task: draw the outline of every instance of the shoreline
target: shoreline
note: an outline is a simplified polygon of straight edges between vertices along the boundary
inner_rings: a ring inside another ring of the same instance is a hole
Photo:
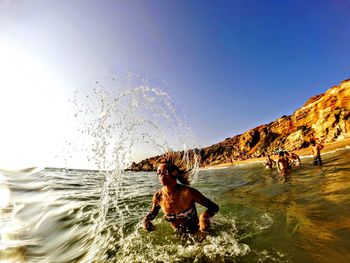
[[[214,165],[209,165],[201,168],[199,168],[204,170],[209,169],[217,169],[230,167],[240,165],[257,163],[265,161],[265,157],[261,157],[259,158],[255,158],[239,161],[230,162]],[[336,141],[328,143],[323,143],[324,147],[321,152],[321,156],[324,154],[338,150],[341,150],[350,147],[350,137],[344,139],[340,141]],[[295,153],[301,158],[312,156],[312,153],[310,148],[299,149],[301,150],[289,151]],[[277,154],[269,156],[275,161],[278,159],[278,155]]]

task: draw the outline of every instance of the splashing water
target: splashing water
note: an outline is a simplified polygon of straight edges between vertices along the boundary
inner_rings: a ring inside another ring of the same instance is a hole
[[[78,109],[75,116],[80,125],[79,130],[86,139],[83,152],[87,153],[86,159],[93,162],[96,167],[105,174],[105,181],[103,185],[100,200],[100,209],[97,216],[93,214],[91,219],[94,223],[93,232],[94,239],[85,261],[90,263],[96,257],[101,259],[106,255],[106,251],[111,240],[106,240],[105,232],[111,231],[107,227],[106,221],[110,210],[114,210],[117,223],[114,226],[113,234],[107,238],[111,238],[121,246],[125,241],[124,235],[125,231],[125,210],[129,214],[137,214],[138,211],[132,211],[121,201],[126,194],[122,187],[122,182],[125,177],[125,168],[129,167],[136,153],[144,148],[148,150],[153,150],[153,155],[165,153],[174,149],[183,151],[183,158],[186,163],[193,168],[190,177],[190,181],[194,182],[197,177],[199,166],[198,155],[193,151],[189,152],[188,146],[194,147],[194,140],[191,129],[177,113],[175,106],[168,94],[159,89],[141,85],[134,88],[127,89],[115,95],[105,90],[98,82],[98,87],[93,89],[92,93],[79,98],[79,93],[75,94],[74,102]]]
[[[217,219],[224,231],[219,231],[215,234],[207,235],[204,238],[199,235],[189,236],[174,235],[162,236],[162,233],[150,233],[144,234],[140,225],[138,226],[137,230],[125,239],[117,254],[118,262],[213,262],[222,261],[245,255],[251,251],[247,244],[239,244],[235,238],[236,228],[234,220],[227,219],[220,217]],[[160,220],[156,220],[158,224],[162,224]],[[166,231],[167,226],[164,225],[164,231]]]
[[[349,205],[350,201],[349,165],[350,151],[346,149],[321,156],[324,161],[323,167],[313,167],[312,158],[303,158],[303,166],[291,170],[291,180],[284,182],[278,179],[277,171],[267,170],[260,164],[256,164],[220,169],[201,169],[195,185],[201,192],[220,205],[220,211],[214,218],[211,231],[207,235],[181,236],[175,233],[168,223],[161,219],[161,214],[155,221],[156,230],[150,233],[143,230],[140,222],[149,208],[152,196],[158,187],[156,173],[124,171],[119,180],[112,172],[49,168],[33,171],[1,171],[0,180],[0,262],[179,262],[335,262],[346,263],[350,261],[349,251],[350,237]],[[201,213],[203,208],[199,206],[197,211]]]

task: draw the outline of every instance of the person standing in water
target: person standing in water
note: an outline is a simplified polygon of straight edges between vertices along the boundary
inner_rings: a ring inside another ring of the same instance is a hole
[[[272,159],[271,159],[269,154],[268,153],[266,159],[264,163],[266,169],[272,169],[276,164],[276,162]]]
[[[289,159],[284,156],[284,151],[280,151],[279,154],[279,158],[277,162],[277,168],[281,176],[286,176],[289,170]]]
[[[295,153],[291,153],[290,156],[290,158],[292,161],[291,165],[294,166],[299,166],[301,165],[301,161],[300,157],[296,154]]]
[[[289,168],[291,168],[293,166],[300,166],[301,162],[300,158],[297,154],[293,153],[290,153],[286,151],[284,151],[284,155],[287,160],[288,158]]]
[[[321,151],[324,147],[323,145],[316,142],[315,139],[312,139],[310,142],[311,147],[313,156],[313,163],[315,166],[318,165],[322,166],[322,161],[320,153]]]
[[[152,201],[152,207],[150,211],[146,216],[144,220],[144,228],[148,231],[152,231],[156,228],[151,221],[158,215],[160,208],[164,213],[164,219],[169,222],[170,222],[174,229],[182,233],[196,233],[198,230],[205,231],[210,228],[210,218],[214,216],[219,210],[219,206],[206,197],[197,190],[188,186],[190,184],[188,176],[192,169],[187,169],[184,164],[180,159],[181,156],[173,154],[166,156],[160,163],[158,167],[157,172],[160,182],[163,186],[159,191],[154,194]],[[202,213],[198,219],[195,202],[207,208],[207,210]],[[177,181],[181,183],[180,185]]]

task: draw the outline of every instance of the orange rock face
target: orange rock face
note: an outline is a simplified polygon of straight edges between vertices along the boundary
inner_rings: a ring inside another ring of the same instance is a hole
[[[317,138],[322,141],[326,142],[330,142],[350,137],[350,80],[345,80],[340,85],[333,87],[323,94],[311,97],[301,108],[297,110],[290,116],[284,116],[268,124],[259,126],[242,134],[205,148],[201,149],[202,161],[203,166],[230,162],[231,161],[248,159],[254,157],[259,157],[263,156],[267,153],[273,153],[277,148],[291,151],[301,149],[309,146],[310,138]]]
[[[322,141],[326,142],[330,142],[350,137],[350,79],[342,82],[339,86],[335,86],[331,88],[323,94],[311,97],[302,107],[298,109],[290,116],[284,116],[275,120],[269,124],[262,125],[248,131],[243,134],[232,137],[211,146],[200,149],[201,161],[201,166],[214,165],[263,156],[267,153],[272,154],[277,148],[290,151],[302,149],[309,146],[309,142],[311,138],[317,138]],[[133,164],[131,170],[153,170],[157,156],[145,160],[137,164]]]

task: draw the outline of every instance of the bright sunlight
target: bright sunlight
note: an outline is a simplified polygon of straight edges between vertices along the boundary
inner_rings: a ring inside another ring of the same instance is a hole
[[[60,104],[62,97],[58,91],[57,83],[50,77],[49,67],[38,60],[25,53],[20,49],[13,46],[7,43],[0,43],[0,118],[1,122],[0,139],[0,168],[17,168],[27,166],[36,166],[50,158],[50,153],[55,143],[57,148],[59,143],[55,137],[56,134],[62,134],[62,125],[58,125],[61,114],[64,110]]]

